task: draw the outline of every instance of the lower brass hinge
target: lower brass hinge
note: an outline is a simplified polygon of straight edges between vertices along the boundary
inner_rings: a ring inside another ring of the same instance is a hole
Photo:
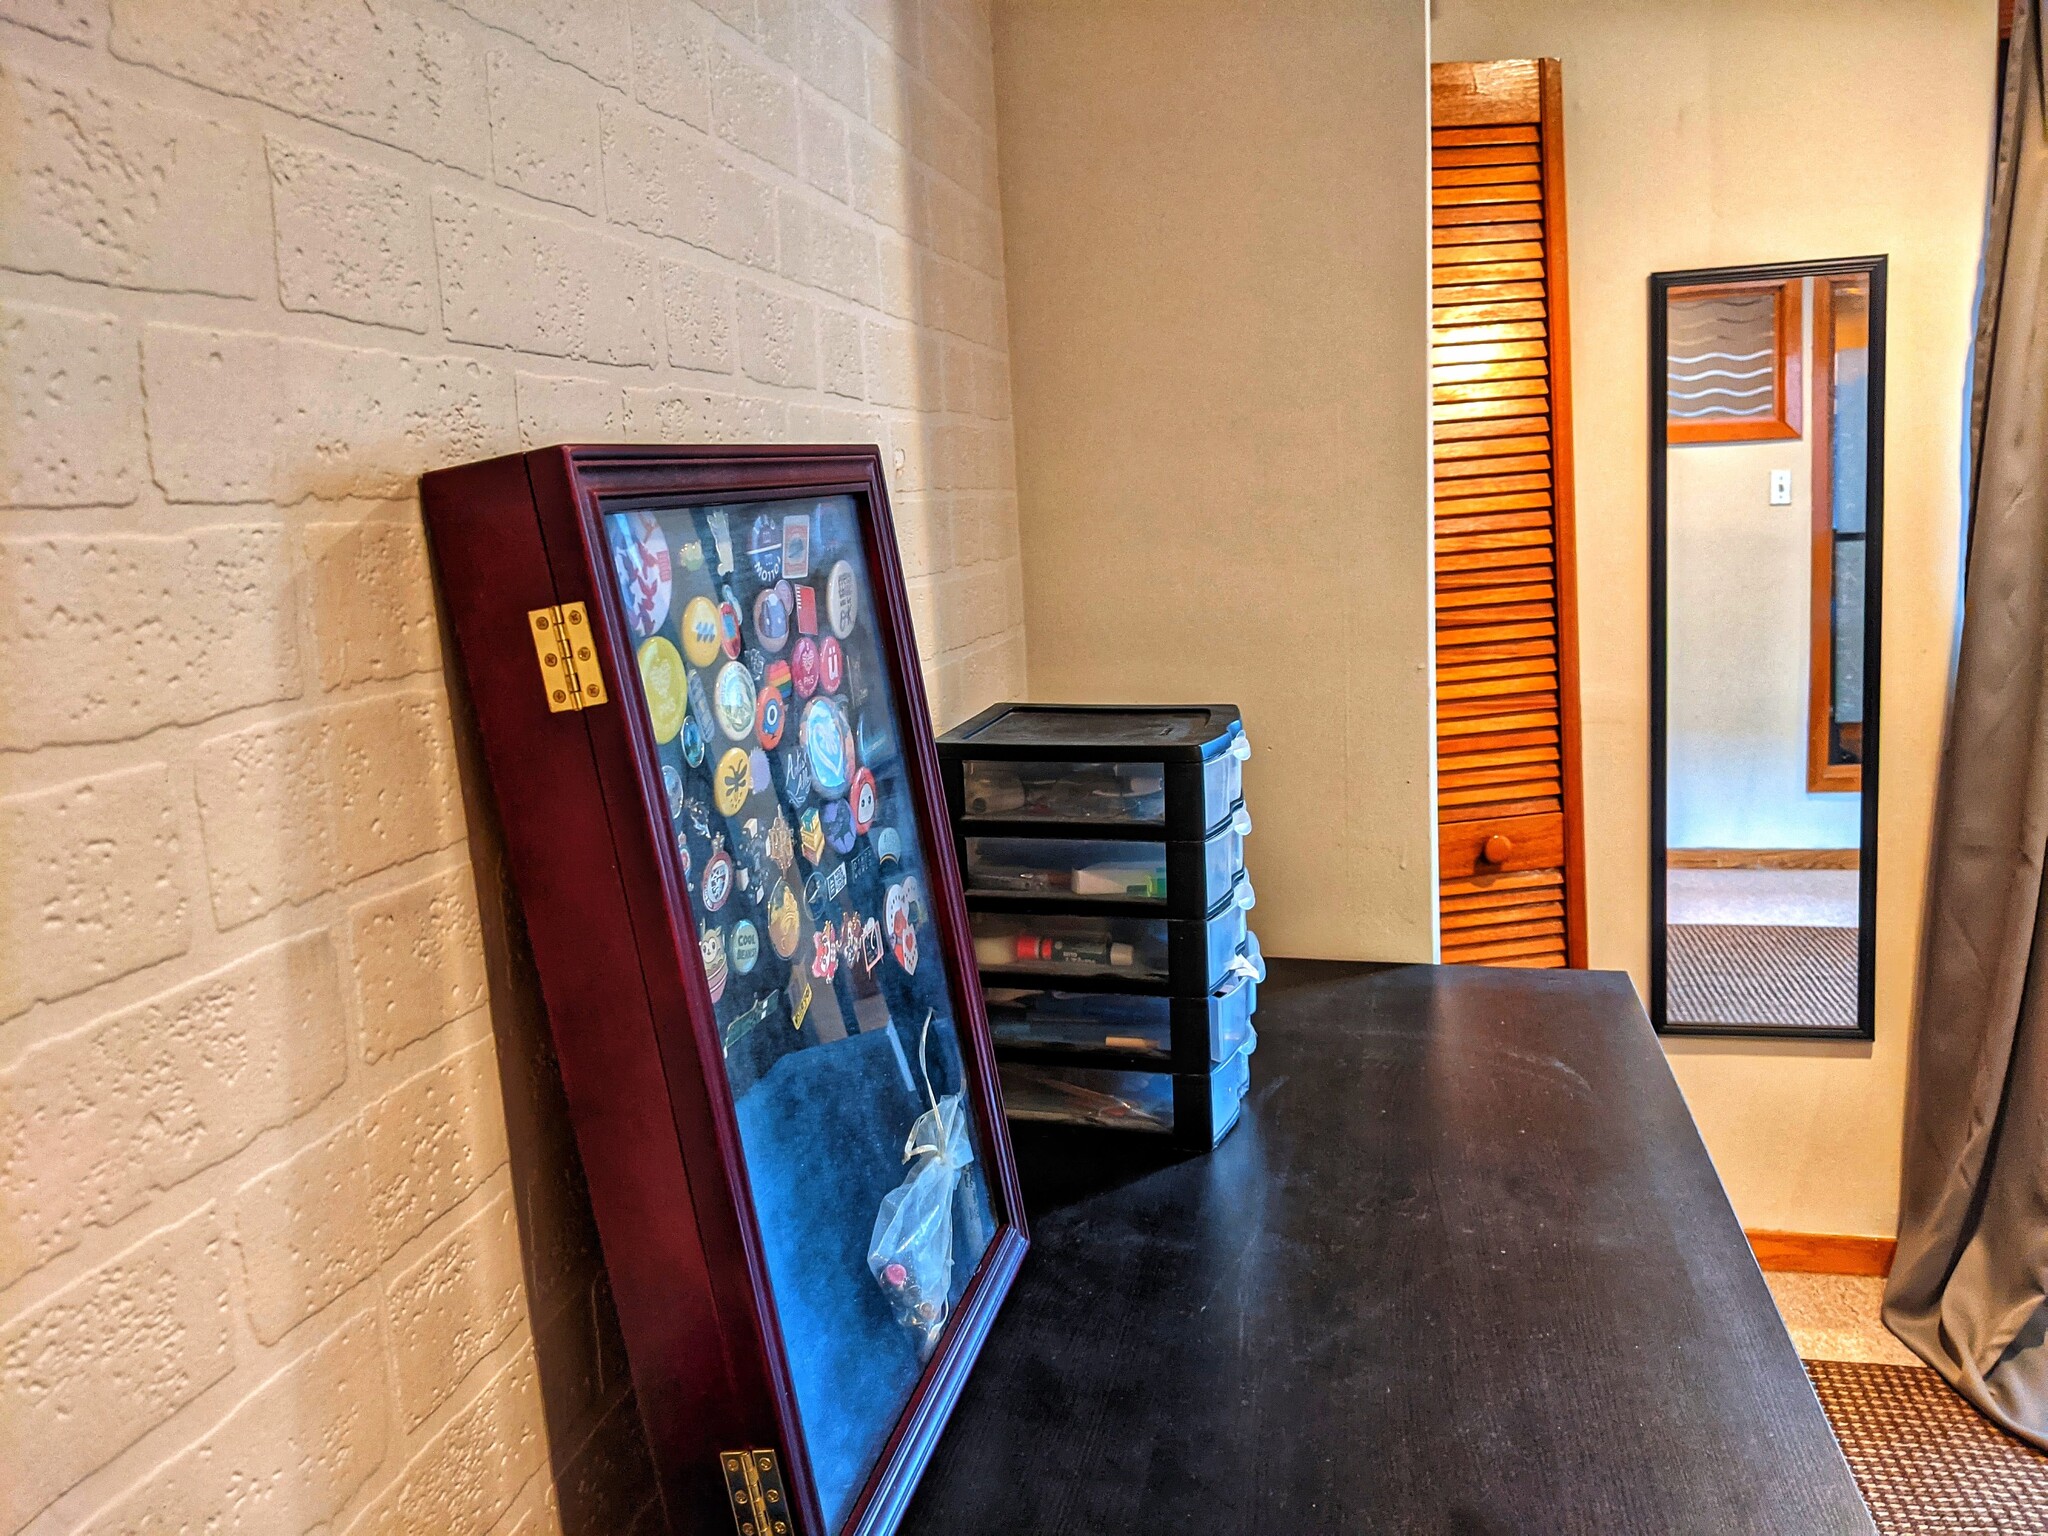
[[[732,1504],[738,1536],[788,1536],[792,1529],[788,1500],[776,1452],[769,1449],[742,1449],[721,1452],[720,1459]]]
[[[573,603],[529,610],[529,620],[537,652],[548,706],[551,712],[579,710],[604,703],[607,697],[584,603]]]

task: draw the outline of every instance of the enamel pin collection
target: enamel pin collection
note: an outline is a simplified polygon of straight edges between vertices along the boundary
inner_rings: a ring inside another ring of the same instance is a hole
[[[835,1007],[780,1007],[793,1031],[839,1026],[881,987],[885,966],[910,979],[920,970],[920,928],[930,921],[916,873],[899,868],[904,840],[891,822],[909,813],[892,795],[894,756],[886,704],[871,683],[869,609],[847,509],[823,502],[793,510],[738,507],[615,514],[607,521],[615,574],[636,654],[684,879],[704,925],[699,938],[707,981],[726,1021],[724,1048],[760,1053],[762,1002],[796,976],[835,995]],[[849,666],[849,647],[860,652],[863,666]]]

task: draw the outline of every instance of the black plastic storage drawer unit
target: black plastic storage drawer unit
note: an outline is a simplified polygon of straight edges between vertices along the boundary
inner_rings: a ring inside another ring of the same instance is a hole
[[[978,964],[988,1001],[1011,1119],[1145,1131],[1197,1146],[1212,1146],[1235,1122],[1257,1038],[1250,1022],[1264,968],[1246,918],[1255,900],[1243,855],[1252,820],[1241,798],[1248,740],[1234,706],[1092,706],[1005,704],[992,707],[940,739],[939,750]]]

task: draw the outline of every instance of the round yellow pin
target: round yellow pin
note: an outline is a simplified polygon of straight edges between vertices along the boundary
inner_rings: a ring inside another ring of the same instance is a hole
[[[672,741],[680,731],[687,706],[687,680],[681,657],[672,643],[663,636],[652,636],[638,647],[637,657],[651,724],[657,744]]]
[[[717,607],[708,597],[700,595],[691,599],[685,606],[679,622],[684,651],[692,665],[700,669],[709,668],[719,654],[721,637],[720,622]]]
[[[729,817],[736,815],[744,805],[753,787],[749,754],[747,749],[736,747],[726,752],[718,764],[714,782],[714,800],[720,814]]]

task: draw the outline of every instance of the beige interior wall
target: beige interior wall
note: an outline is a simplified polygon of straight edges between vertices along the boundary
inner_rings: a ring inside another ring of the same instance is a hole
[[[459,0],[0,0],[0,813],[0,1532],[338,1532],[358,1536],[643,1531],[649,1484],[585,1200],[483,799],[464,790],[414,492],[425,468],[563,439],[874,441],[884,444],[929,689],[948,721],[1024,687],[988,17],[976,0]]]
[[[1237,702],[1254,745],[1245,792],[1257,829],[1246,850],[1260,900],[1254,922],[1270,954],[1396,959],[1432,957],[1434,890],[1426,327],[1427,77],[1423,5],[1292,0],[996,0],[997,86],[1031,691],[1041,700]]]
[[[1563,60],[1569,204],[1592,964],[1629,969],[1643,986],[1647,939],[1646,278],[1654,270],[1877,253],[1891,257],[1886,452],[1883,741],[1876,1041],[1873,1045],[1670,1041],[1672,1063],[1742,1220],[1758,1228],[1888,1235],[1894,1229],[1905,1070],[1932,797],[1957,608],[1961,412],[1993,106],[1996,0],[1917,0],[1912,5],[1844,6],[1829,0],[1664,0],[1655,6],[1616,6],[1601,0],[1436,0],[1432,50],[1438,60],[1552,56]]]

